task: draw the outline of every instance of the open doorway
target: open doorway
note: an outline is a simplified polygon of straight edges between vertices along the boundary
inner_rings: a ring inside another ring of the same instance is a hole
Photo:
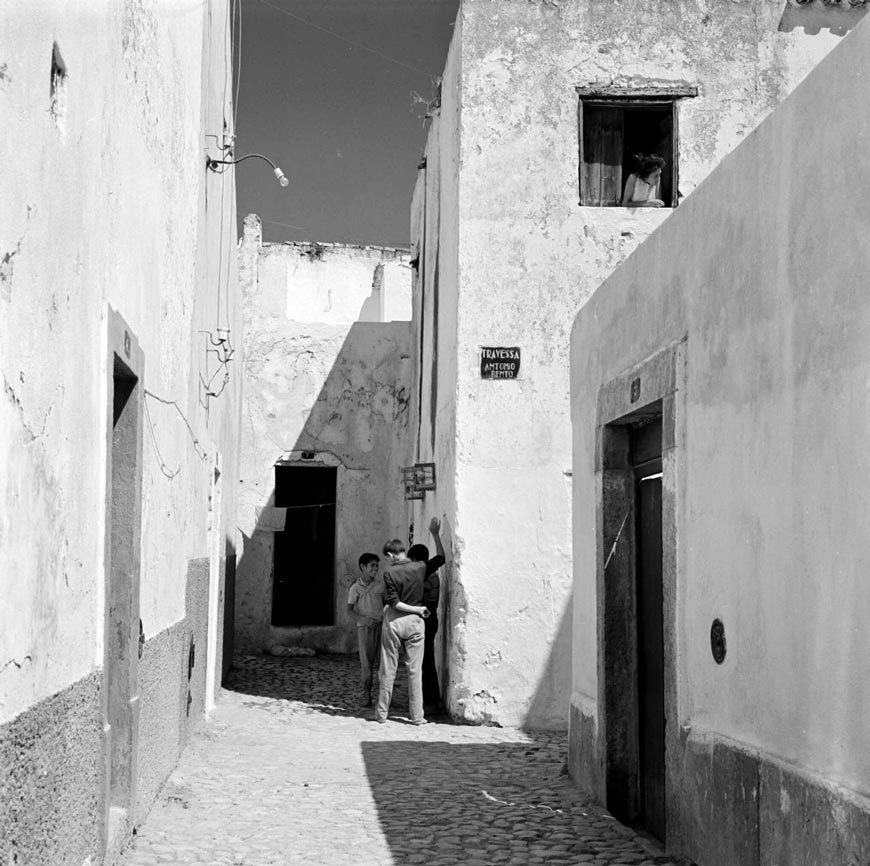
[[[332,466],[292,465],[276,465],[275,470],[275,507],[286,508],[285,530],[274,533],[272,615],[272,626],[322,626],[335,624],[335,537],[337,468]]]

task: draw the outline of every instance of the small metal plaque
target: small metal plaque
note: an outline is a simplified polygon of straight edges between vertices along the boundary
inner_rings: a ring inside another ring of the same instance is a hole
[[[630,389],[630,401],[633,405],[640,397],[641,389],[641,378],[636,378],[631,382]]]
[[[713,657],[717,664],[722,664],[725,658],[727,649],[727,645],[724,628],[724,625],[719,618],[713,620],[710,633],[711,649]]]
[[[435,463],[417,463],[414,467],[416,471],[416,480],[415,484],[417,489],[427,491],[436,491]]]
[[[481,378],[490,380],[501,379],[517,379],[520,370],[521,352],[520,347],[481,347],[480,364],[480,372]]]

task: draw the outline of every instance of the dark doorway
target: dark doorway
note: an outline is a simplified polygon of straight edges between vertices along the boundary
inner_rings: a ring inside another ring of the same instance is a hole
[[[665,736],[664,657],[662,558],[662,462],[661,451],[662,427],[660,418],[631,432],[631,460],[635,482],[637,663],[637,683],[639,824],[660,840],[665,841]]]
[[[334,601],[336,493],[337,471],[335,467],[278,465],[275,474],[275,506],[287,509],[284,531],[274,533],[272,626],[302,626],[333,625],[335,621]]]
[[[234,650],[234,634],[235,624],[234,619],[235,597],[236,559],[235,547],[230,540],[226,538],[225,545],[224,611],[223,626],[222,677],[227,677],[232,665]]]

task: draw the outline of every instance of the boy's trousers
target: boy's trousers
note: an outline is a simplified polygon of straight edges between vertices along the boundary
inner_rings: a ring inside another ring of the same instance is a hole
[[[424,648],[424,621],[419,615],[400,613],[388,608],[385,615],[382,627],[382,645],[379,675],[379,692],[375,715],[379,719],[386,719],[391,701],[394,682],[397,670],[400,651],[404,645],[409,684],[409,714],[412,721],[423,721],[422,667]]]
[[[424,709],[428,710],[440,707],[441,701],[440,687],[435,659],[435,640],[439,623],[437,613],[433,610],[430,615],[425,621],[424,657],[422,671],[422,677]]]
[[[357,625],[358,646],[361,669],[361,682],[364,692],[368,692],[372,688],[374,666],[378,662],[381,640],[381,621],[371,621],[363,625]]]

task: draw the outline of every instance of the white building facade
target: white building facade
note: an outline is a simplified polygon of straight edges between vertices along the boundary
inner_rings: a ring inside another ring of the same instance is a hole
[[[572,650],[571,433],[569,410],[569,333],[575,314],[603,280],[693,192],[706,176],[839,40],[859,13],[840,9],[837,28],[807,28],[783,17],[783,2],[748,0],[732,3],[572,0],[532,3],[515,0],[465,0],[461,5],[414,197],[411,226],[416,272],[414,305],[417,400],[412,405],[413,462],[437,464],[437,489],[411,505],[409,523],[424,528],[432,515],[443,516],[451,553],[443,599],[441,668],[446,700],[453,717],[471,722],[563,728],[568,722]],[[617,206],[637,151],[660,153],[666,160],[663,209],[630,209]],[[492,377],[486,351],[511,350],[508,366]]]
[[[181,16],[172,5],[129,2],[39,3],[5,4],[0,12],[3,205],[0,211],[0,375],[0,466],[0,862],[40,866],[112,863],[136,826],[143,820],[187,739],[214,699],[229,652],[223,645],[223,602],[234,564],[241,381],[237,351],[242,340],[235,260],[235,173],[208,171],[205,157],[226,158],[232,133],[230,3],[192,2]]]

